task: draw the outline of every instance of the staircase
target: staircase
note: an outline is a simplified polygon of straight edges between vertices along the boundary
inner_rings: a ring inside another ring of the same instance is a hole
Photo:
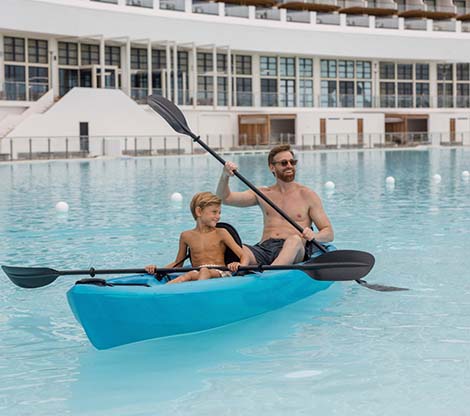
[[[40,114],[45,112],[55,103],[54,99],[53,90],[51,89],[45,94],[36,101],[32,103],[30,107],[21,114],[12,114],[7,116],[0,121],[0,140],[5,137],[16,127],[23,121],[27,118],[33,114]]]

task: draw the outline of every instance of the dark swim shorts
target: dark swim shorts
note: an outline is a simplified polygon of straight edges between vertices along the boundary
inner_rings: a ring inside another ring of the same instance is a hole
[[[275,260],[279,254],[283,246],[285,239],[269,239],[262,242],[256,244],[252,246],[246,245],[252,252],[258,264],[267,265],[271,264]],[[316,249],[312,243],[308,242],[306,243],[304,261],[310,258],[313,253]]]

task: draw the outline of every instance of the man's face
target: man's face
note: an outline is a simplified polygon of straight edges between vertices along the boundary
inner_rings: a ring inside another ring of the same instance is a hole
[[[294,158],[291,152],[285,151],[279,153],[275,155],[272,163],[270,166],[272,172],[274,173],[275,177],[285,182],[292,182],[295,178],[296,168],[295,166],[297,162]]]

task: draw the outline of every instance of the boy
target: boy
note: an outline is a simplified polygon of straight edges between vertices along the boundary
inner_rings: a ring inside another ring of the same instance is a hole
[[[196,221],[196,226],[194,229],[181,232],[178,253],[175,261],[164,267],[167,268],[172,268],[184,261],[189,247],[191,254],[191,260],[193,267],[200,267],[200,269],[188,272],[168,282],[169,283],[177,283],[194,280],[202,280],[221,277],[231,276],[231,272],[236,272],[240,265],[248,265],[248,258],[242,249],[225,228],[216,228],[216,225],[220,219],[221,211],[221,199],[215,195],[209,192],[201,192],[194,195],[190,204],[190,208],[193,216]],[[207,266],[225,266],[224,254],[227,248],[231,249],[236,256],[240,258],[240,262],[233,262],[227,265],[230,272],[207,268]],[[149,273],[154,274],[157,270],[156,265],[149,265],[144,268]]]

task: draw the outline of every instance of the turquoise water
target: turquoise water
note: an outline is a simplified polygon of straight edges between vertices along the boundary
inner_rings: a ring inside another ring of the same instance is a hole
[[[378,293],[351,282],[338,283],[322,293],[272,313],[212,331],[188,336],[149,341],[106,351],[94,350],[68,308],[65,295],[75,278],[63,276],[47,287],[31,290],[17,288],[0,271],[0,415],[100,415],[312,415],[467,415],[470,385],[470,182],[462,179],[461,172],[470,169],[470,149],[306,153],[299,155],[298,179],[318,191],[335,227],[337,247],[369,251],[376,256],[377,264],[368,277],[368,282],[410,287],[408,292]],[[0,164],[0,264],[49,267],[63,269],[142,267],[149,263],[166,264],[176,253],[179,232],[194,225],[186,205],[195,191],[215,189],[221,166],[208,156],[191,157],[8,164]],[[252,244],[261,233],[261,216],[257,208],[242,209],[223,207],[222,219],[238,227],[243,240]],[[233,156],[243,174],[257,185],[272,182],[265,164],[266,155]],[[53,206],[61,199],[71,205],[68,215],[58,215]],[[183,204],[172,203],[169,196],[176,191],[184,196]],[[335,192],[326,191],[323,185],[328,180],[336,182]],[[385,177],[392,175],[396,180],[395,188],[385,186]],[[443,179],[438,185],[432,178],[437,172]],[[233,189],[244,189],[234,178]]]

